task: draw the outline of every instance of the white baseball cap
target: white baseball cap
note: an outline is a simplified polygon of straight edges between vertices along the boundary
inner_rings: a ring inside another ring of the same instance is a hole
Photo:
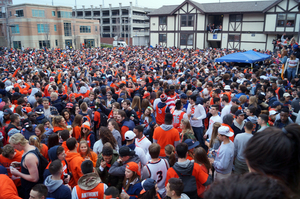
[[[128,140],[133,140],[136,136],[136,135],[133,131],[129,130],[131,131],[127,131],[125,134],[125,139]]]
[[[230,137],[234,135],[234,133],[230,131],[229,127],[225,126],[222,126],[218,128],[218,132],[220,135],[224,135],[228,137]]]

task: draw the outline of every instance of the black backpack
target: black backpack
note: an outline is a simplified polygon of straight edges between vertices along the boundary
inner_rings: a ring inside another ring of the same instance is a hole
[[[197,187],[196,180],[195,176],[192,175],[194,166],[194,162],[190,162],[190,164],[193,164],[190,170],[185,170],[185,173],[180,173],[177,169],[176,163],[173,167],[173,168],[179,177],[182,181],[184,185],[184,188],[183,193],[184,193],[189,196],[189,198],[193,199],[198,197],[197,192]]]
[[[100,112],[100,123],[99,127],[103,126],[107,127],[108,123],[107,122],[108,118],[107,115],[102,112]]]

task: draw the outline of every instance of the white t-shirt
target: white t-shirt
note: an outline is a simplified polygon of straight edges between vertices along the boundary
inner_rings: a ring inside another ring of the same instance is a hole
[[[224,107],[221,112],[221,117],[223,121],[223,117],[228,114],[230,114],[231,110],[231,106],[233,106],[229,104],[229,105],[224,106]]]
[[[143,149],[145,153],[146,154],[147,154],[149,150],[149,145],[150,147],[151,143],[148,138],[144,135],[143,136],[141,139],[135,138],[135,145]]]

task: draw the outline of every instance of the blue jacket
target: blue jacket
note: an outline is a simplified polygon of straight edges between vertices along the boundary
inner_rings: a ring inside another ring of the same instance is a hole
[[[44,114],[40,115],[40,116],[36,118],[36,124],[43,124],[42,120],[45,119],[45,115]]]
[[[140,194],[140,193],[143,188],[142,188],[140,180],[139,180],[136,182],[137,183],[133,185],[131,184],[126,192],[130,197],[130,199],[137,199]]]
[[[128,130],[133,130],[135,126],[134,122],[133,121],[129,119],[130,120],[123,120],[123,122],[122,126],[126,126],[130,129]]]

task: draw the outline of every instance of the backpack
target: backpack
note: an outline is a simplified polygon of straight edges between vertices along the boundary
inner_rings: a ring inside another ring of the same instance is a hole
[[[193,164],[190,170],[185,170],[185,173],[181,173],[175,169],[177,169],[176,163],[173,167],[172,167],[175,171],[179,177],[182,181],[184,185],[184,188],[183,193],[184,193],[190,197],[188,198],[198,198],[197,191],[197,187],[196,180],[195,176],[192,175],[194,166],[194,162],[190,162],[190,164]]]
[[[100,112],[100,123],[99,127],[104,126],[106,127],[108,125],[107,121],[108,119],[107,115],[102,112]]]
[[[36,149],[35,152],[31,152],[33,153],[38,157],[39,161],[38,167],[39,175],[39,181],[37,182],[42,183],[44,182],[44,180],[43,175],[45,170],[49,163],[47,159],[37,150],[39,149]]]

